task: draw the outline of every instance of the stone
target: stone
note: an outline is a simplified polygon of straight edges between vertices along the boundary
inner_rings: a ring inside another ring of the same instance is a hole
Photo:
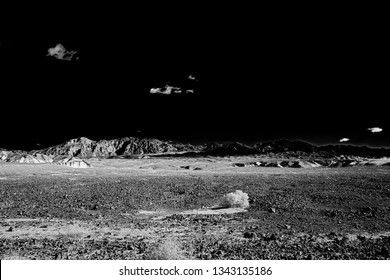
[[[251,239],[256,238],[257,238],[257,234],[254,232],[245,232],[243,236],[245,238]]]

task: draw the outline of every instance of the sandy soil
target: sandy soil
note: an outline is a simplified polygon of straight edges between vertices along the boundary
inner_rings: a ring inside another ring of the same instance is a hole
[[[0,163],[0,257],[6,259],[147,259],[152,256],[151,252],[162,242],[173,239],[186,253],[187,258],[202,259],[390,259],[390,166],[360,166],[344,168],[300,168],[234,167],[233,163],[255,161],[259,158],[244,157],[238,158],[227,158],[167,159],[162,158],[140,159],[91,160],[92,169],[76,169],[48,164],[37,165]],[[224,194],[240,189],[249,194],[250,205],[248,209],[233,208],[215,209]]]

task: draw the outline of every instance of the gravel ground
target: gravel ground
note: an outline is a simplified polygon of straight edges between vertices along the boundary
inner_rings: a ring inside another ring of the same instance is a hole
[[[333,169],[318,169],[310,172],[296,171],[259,172],[259,168],[252,172],[242,173],[222,172],[218,173],[190,171],[171,173],[114,173],[92,174],[74,171],[54,176],[59,169],[41,171],[30,166],[27,172],[15,173],[0,171],[0,255],[2,259],[150,259],[159,244],[171,239],[185,252],[182,257],[193,259],[390,259],[390,167],[368,167]],[[223,194],[240,190],[248,193],[250,205],[246,212],[220,214],[188,214],[188,210],[207,209],[217,204]]]

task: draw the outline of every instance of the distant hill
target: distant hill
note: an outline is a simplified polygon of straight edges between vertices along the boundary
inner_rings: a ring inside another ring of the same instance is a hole
[[[202,146],[200,155],[201,154],[213,156],[233,156],[246,155],[257,154],[258,151],[257,151],[255,147],[236,142],[234,143],[210,143],[203,146]]]
[[[182,152],[197,151],[198,147],[190,144],[175,143],[171,141],[163,141],[156,139],[152,139],[129,137],[107,140],[94,141],[84,137],[79,137],[81,138],[72,139],[64,143],[44,149],[36,150],[29,152],[35,154],[43,154],[51,156],[58,156],[63,155],[72,156],[76,156],[80,158],[103,157],[120,156],[126,156],[146,154],[150,154],[173,153]]]
[[[303,141],[293,140],[281,139],[279,140],[262,142],[251,145],[246,145],[239,143],[231,143],[225,144],[213,143],[205,145],[198,155],[223,156],[252,155],[275,155],[282,157],[291,156],[293,157],[306,156],[328,158],[343,156],[357,156],[370,158],[389,157],[390,155],[390,149],[382,148],[370,148],[366,146],[340,145],[332,145],[316,146]]]
[[[280,140],[263,142],[252,145],[247,145],[240,143],[212,143],[197,145],[146,138],[127,137],[115,139],[95,141],[84,137],[79,137],[54,146],[42,149],[29,151],[9,151],[4,149],[0,149],[0,159],[12,162],[55,162],[66,157],[70,158],[75,157],[85,159],[89,158],[130,157],[140,157],[144,155],[155,156],[232,156],[255,155],[264,155],[282,157],[295,157],[308,156],[314,158],[330,158],[344,156],[356,156],[370,158],[390,157],[390,149],[382,148],[372,148],[365,146],[341,145],[334,145],[316,146],[302,141],[282,139]]]
[[[342,145],[332,145],[316,146],[302,141],[281,139],[283,140],[272,141],[255,144],[254,146],[258,154],[266,154],[271,153],[297,155],[308,155],[322,157],[352,156],[369,157],[369,158],[386,157],[390,156],[390,149],[382,148],[370,148],[366,146]]]

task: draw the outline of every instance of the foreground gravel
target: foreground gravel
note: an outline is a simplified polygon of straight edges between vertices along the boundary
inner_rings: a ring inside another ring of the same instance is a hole
[[[159,176],[149,175],[142,176],[120,175],[89,176],[77,175],[71,177],[30,175],[22,176],[1,175],[6,179],[0,181],[0,258],[5,259],[150,259],[159,244],[165,240],[174,240],[185,253],[182,258],[198,259],[390,259],[390,172],[382,172],[386,168],[367,167],[359,169],[349,168],[342,170],[321,170],[307,174],[303,172],[291,174],[213,174],[191,173]],[[224,194],[240,189],[249,194],[250,206],[245,213],[215,215],[183,215],[181,211],[214,206]],[[68,223],[80,225],[80,232],[54,235],[56,230],[66,230]],[[141,210],[150,211],[154,215],[140,215]]]

